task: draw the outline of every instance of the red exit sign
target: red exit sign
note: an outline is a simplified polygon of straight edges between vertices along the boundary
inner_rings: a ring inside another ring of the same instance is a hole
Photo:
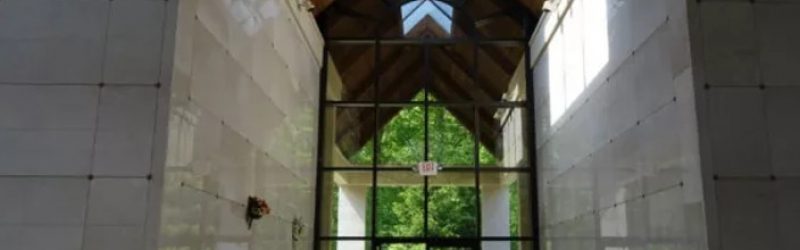
[[[439,166],[440,165],[435,162],[429,161],[424,161],[426,162],[422,162],[418,163],[417,167],[417,171],[420,175],[425,176],[433,176],[438,174],[438,170]]]

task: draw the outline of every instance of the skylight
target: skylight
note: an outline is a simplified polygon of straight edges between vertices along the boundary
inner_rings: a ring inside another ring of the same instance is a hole
[[[401,6],[401,11],[403,19],[403,28],[404,34],[408,34],[415,26],[427,16],[429,16],[448,33],[451,33],[452,23],[453,6],[438,0],[412,0]]]

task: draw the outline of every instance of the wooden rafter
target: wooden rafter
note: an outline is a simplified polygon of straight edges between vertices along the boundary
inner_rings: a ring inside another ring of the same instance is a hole
[[[506,74],[513,74],[516,68],[515,62],[510,59],[500,50],[496,47],[492,46],[479,46],[478,50],[488,55],[492,60],[492,62],[497,64],[506,71]],[[460,21],[458,22],[454,22],[454,29],[460,30],[465,33],[468,34],[472,33],[473,35],[482,36],[486,36],[486,34],[475,26],[475,23],[468,23],[469,21],[462,18],[457,15],[455,19]]]
[[[423,64],[422,45],[390,45],[386,44],[379,52],[374,51],[375,45],[329,46],[330,53],[343,80],[344,95],[348,101],[366,101],[370,95],[382,102],[411,100],[428,82],[432,94],[436,95],[439,101],[471,101],[485,103],[498,102],[505,91],[522,55],[521,50],[509,50],[501,46],[483,44],[477,47],[452,45],[430,45],[429,63]],[[399,6],[409,0],[313,0],[318,7],[315,11],[324,26],[326,38],[367,39],[427,37],[425,38],[505,38],[524,34],[522,27],[522,18],[538,16],[542,0],[466,0],[442,1],[453,4],[456,9],[452,15],[453,25],[450,33],[436,26],[431,17],[426,17],[408,34],[403,33],[403,24]],[[355,153],[400,112],[402,108],[382,108],[377,111],[377,124],[374,110],[367,108],[350,108],[337,115],[336,140],[345,155],[351,155]],[[496,132],[500,122],[493,118],[497,108],[483,107],[478,110],[478,118],[470,108],[447,108],[455,118],[472,132],[480,132],[479,142],[494,152],[501,135]],[[376,52],[381,53],[378,63],[374,61]],[[380,86],[372,85],[379,76]],[[479,68],[473,72],[476,58]],[[473,77],[477,78],[475,83],[468,84]],[[532,13],[524,13],[524,9],[530,9]],[[409,47],[416,49],[410,52]]]
[[[342,126],[337,128],[337,142],[345,145],[340,145],[341,150],[347,155],[354,153],[364,145],[372,136],[376,128],[372,125],[363,127],[357,126],[357,124],[370,123],[375,119],[374,113],[369,109],[361,109],[362,114],[350,116],[356,118],[345,121],[337,119],[337,123]],[[388,79],[385,89],[381,87],[379,95],[391,98],[404,99],[410,99],[423,88],[424,84],[422,81],[415,81],[420,78],[414,76],[421,74],[421,68],[413,62],[419,60],[420,55],[415,55],[407,55],[404,61],[408,61],[402,69],[399,69],[399,74],[393,79]],[[401,109],[383,108],[379,112],[379,124],[378,128],[382,128]],[[348,145],[341,142],[348,142],[352,145]]]
[[[443,58],[447,58],[450,60],[446,63],[454,65],[460,70],[466,74],[469,75],[473,66],[468,63],[472,61],[465,58],[462,54],[453,52],[446,50],[439,50],[446,56]],[[475,84],[482,88],[486,86],[491,86],[491,88],[485,91],[496,100],[501,96],[505,90],[505,86],[494,86],[496,81],[491,79],[477,71],[477,76],[478,84]],[[502,85],[507,85],[505,84],[499,84]]]
[[[531,13],[535,15],[540,15],[542,11],[542,6],[545,0],[514,0],[518,3]],[[337,0],[309,0],[314,4],[314,8],[313,12],[315,15],[319,15],[326,11]],[[396,3],[402,3],[406,1],[399,1],[401,2],[386,0],[381,0],[384,6],[391,7],[395,7]],[[504,0],[491,0],[495,2],[503,1]],[[443,2],[448,2],[447,0]]]
[[[479,127],[475,129],[475,115],[470,108],[470,112],[465,112],[463,108],[455,108],[446,106],[447,110],[457,118],[462,125],[469,129],[469,130],[474,136],[476,131],[480,130],[481,141],[484,146],[493,150],[495,138],[491,132],[493,128],[493,116],[487,114],[487,109],[479,109],[480,117],[479,122]],[[431,86],[431,90],[434,94],[442,99],[449,100],[457,99],[458,97],[452,96],[464,91],[462,90],[453,89],[447,80],[441,79],[437,81],[435,80]],[[443,78],[447,75],[437,75],[437,78]]]
[[[354,88],[351,93],[353,97],[347,99],[356,100],[367,100],[369,95],[373,92],[375,86],[375,82],[376,76],[385,70],[391,68],[398,63],[399,59],[403,54],[404,49],[402,47],[398,47],[389,52],[386,57],[381,57],[381,60],[375,68],[368,74],[364,77],[357,81],[353,86]],[[369,58],[369,60],[373,60],[373,58]]]
[[[435,75],[440,76],[442,80],[453,86],[454,88],[470,90],[471,91],[466,91],[466,95],[459,98],[462,100],[475,100],[473,101],[488,103],[494,100],[490,94],[481,86],[477,86],[474,81],[469,82],[453,80],[453,74],[461,75],[461,79],[467,79],[471,78],[469,73],[460,69],[448,71],[443,68],[444,63],[448,63],[450,62],[449,58],[444,58],[445,56],[438,55],[440,56],[432,56],[432,69]]]
[[[313,11],[314,15],[318,15],[326,10],[335,0],[311,0],[311,2],[314,6],[314,7]]]

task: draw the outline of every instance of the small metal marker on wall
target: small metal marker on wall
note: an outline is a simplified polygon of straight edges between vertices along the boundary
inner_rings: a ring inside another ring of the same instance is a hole
[[[292,221],[292,234],[291,232],[292,240],[292,249],[297,249],[298,247],[298,243],[302,238],[304,234],[305,229],[305,225],[303,222],[302,217],[295,217]]]

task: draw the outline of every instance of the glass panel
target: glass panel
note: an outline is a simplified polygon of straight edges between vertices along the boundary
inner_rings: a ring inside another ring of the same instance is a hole
[[[374,100],[374,88],[376,79],[375,72],[375,45],[329,45],[329,55],[327,77],[327,99],[335,101],[370,101]]]
[[[429,86],[433,97],[432,101],[445,102],[456,102],[473,101],[486,102],[491,101],[491,97],[487,94],[485,90],[477,87],[474,83],[475,63],[474,53],[475,45],[470,43],[458,43],[456,44],[435,45],[430,47],[430,72],[432,79],[432,84]]]
[[[325,136],[323,154],[324,152],[324,162],[326,167],[350,167],[354,166],[367,167],[372,167],[373,151],[372,137],[374,136],[374,108],[334,107],[327,107],[325,110]]]
[[[465,16],[461,7],[465,6],[469,1],[462,3],[450,4],[454,2],[447,0],[412,0],[408,1],[398,0],[384,0],[384,2],[390,2],[399,7],[389,17],[383,30],[380,35],[385,38],[425,38],[444,39],[456,37],[465,37],[465,32],[461,27],[463,24],[472,22],[470,17]],[[458,22],[462,22],[460,26]]]
[[[445,167],[474,167],[475,143],[473,129],[475,126],[475,118],[474,109],[470,107],[450,107],[433,106],[429,108],[429,118],[428,122],[429,130],[429,159],[438,163]]]
[[[532,236],[532,229],[530,223],[532,214],[531,212],[529,174],[525,173],[504,173],[495,172],[491,173],[481,173],[480,178],[481,206],[482,218],[484,222],[492,222],[489,224],[484,223],[482,230],[483,236],[505,237]]]
[[[483,241],[481,244],[483,249],[500,250],[535,250],[531,241]],[[582,249],[587,249],[585,248],[579,248]]]
[[[529,10],[515,1],[501,0],[487,1],[440,0],[383,0],[379,1],[349,1],[339,4],[338,8],[327,7],[324,14],[318,15],[324,26],[321,30],[325,31],[325,38],[368,38],[377,35],[384,38],[431,38],[438,39],[471,37],[478,38],[495,38],[518,39],[524,38],[522,16]]]
[[[436,0],[413,0],[406,3],[401,6],[401,14],[403,17],[403,28],[404,34],[408,36],[412,30],[419,30],[421,25],[422,26],[428,25],[429,26],[435,25],[439,27],[429,27],[433,29],[440,29],[442,35],[449,35],[452,30],[452,22],[453,8],[450,4]]]
[[[429,250],[473,250],[476,248],[468,247],[430,247]]]
[[[527,122],[527,109],[523,108],[500,108],[498,109],[489,109],[485,110],[492,115],[491,119],[486,119],[485,116],[487,112],[483,112],[479,115],[482,122],[488,123],[491,129],[487,129],[487,132],[481,134],[482,138],[489,141],[484,143],[485,146],[480,153],[480,163],[482,167],[529,167],[526,151],[528,132],[526,126]]]
[[[429,213],[429,236],[436,237],[472,237],[477,236],[478,221],[477,216],[477,211],[478,207],[474,173],[462,173],[444,172],[429,179],[429,201],[428,205]]]
[[[380,124],[385,124],[380,131],[379,158],[378,162],[380,167],[411,167],[423,160],[424,152],[424,108],[421,106],[410,106],[402,108],[398,107],[384,108],[379,108]]]
[[[520,100],[519,93],[524,94],[524,89],[520,90],[515,84],[519,83],[519,78],[512,81],[516,74],[520,73],[519,77],[524,81],[524,71],[517,69],[522,62],[524,49],[521,45],[512,45],[504,44],[500,45],[494,44],[488,45],[480,45],[478,53],[478,86],[486,91],[493,101],[513,101]]]
[[[426,245],[421,243],[388,243],[380,246],[379,250],[426,250]]]
[[[394,12],[399,12],[399,8],[396,10],[386,8],[383,1],[359,1],[337,0],[336,3],[329,3],[337,6],[330,6],[324,9],[327,13],[321,13],[317,15],[319,24],[324,25],[323,30],[326,38],[343,38],[347,39],[360,38],[371,38],[380,32],[385,28],[384,19],[395,16]]]
[[[323,175],[322,190],[321,213],[320,215],[323,220],[321,224],[321,236],[342,237],[365,237],[371,232],[370,228],[371,224],[368,219],[369,204],[371,204],[371,199],[370,190],[372,186],[372,171],[338,171],[336,172],[325,172]]]
[[[379,68],[380,72],[379,91],[380,102],[406,102],[410,101],[423,92],[425,84],[425,66],[423,50],[423,46],[417,45],[407,45],[388,44],[380,46],[380,61]]]
[[[503,96],[500,100],[505,101],[512,101],[521,102],[527,100],[525,89],[526,89],[527,83],[525,73],[524,51],[522,47],[516,46],[486,45],[481,46],[481,51],[486,54],[489,53],[496,53],[504,55],[503,58],[507,58],[507,60],[500,58],[496,59],[503,62],[499,66],[506,72],[512,72]]]
[[[322,241],[320,245],[322,250],[372,250],[371,244],[369,241],[351,240],[339,240],[335,241]],[[269,249],[271,248],[266,248]]]
[[[424,199],[423,195],[424,179],[415,173],[402,171],[386,171],[378,173],[378,182],[376,210],[376,235],[380,237],[419,237],[424,235],[424,210],[423,205]]]

